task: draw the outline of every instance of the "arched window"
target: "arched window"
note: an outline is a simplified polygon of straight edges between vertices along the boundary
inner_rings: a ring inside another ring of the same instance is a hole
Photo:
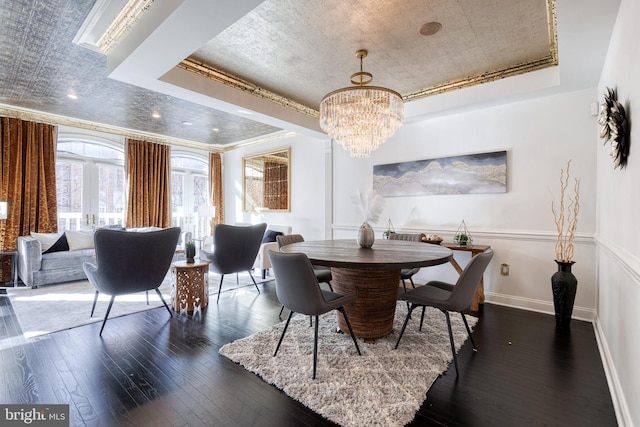
[[[210,234],[209,219],[197,217],[198,208],[202,205],[210,204],[209,196],[208,165],[206,158],[185,152],[177,152],[173,150],[171,158],[171,195],[172,225],[181,227],[185,231],[191,231],[195,239],[200,239]]]
[[[124,152],[123,147],[117,144],[90,140],[70,139],[61,138],[57,143],[56,175],[58,214],[58,225],[59,231],[98,227],[109,225],[122,225],[126,208],[125,191]]]

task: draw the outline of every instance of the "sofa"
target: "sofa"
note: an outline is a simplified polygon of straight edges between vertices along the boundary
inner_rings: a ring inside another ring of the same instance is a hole
[[[82,266],[85,261],[95,263],[94,236],[93,230],[68,230],[63,233],[37,233],[33,232],[27,236],[20,236],[17,241],[18,263],[18,276],[26,286],[33,288],[40,286],[87,279]],[[157,226],[126,229],[130,232],[140,232],[158,230]]]
[[[292,227],[288,226],[272,225],[268,225],[260,248],[254,264],[254,268],[260,268],[262,273],[262,278],[265,279],[268,271],[271,267],[270,259],[267,252],[270,250],[278,251],[279,249],[278,244],[275,237],[280,234],[285,234],[287,235],[292,233]]]
[[[17,243],[18,261],[18,276],[27,287],[36,288],[41,285],[45,285],[86,279],[82,264],[86,262],[94,262],[93,231],[70,231],[63,233],[31,233],[31,235],[18,237]]]

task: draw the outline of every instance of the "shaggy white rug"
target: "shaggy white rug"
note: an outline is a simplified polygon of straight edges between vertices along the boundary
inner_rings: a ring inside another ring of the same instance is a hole
[[[261,377],[265,381],[276,386],[288,395],[331,421],[346,426],[402,426],[412,421],[426,397],[426,393],[437,377],[447,369],[452,357],[445,316],[439,310],[427,308],[423,330],[419,332],[420,310],[415,310],[397,350],[393,349],[407,311],[406,303],[398,303],[393,333],[370,344],[358,339],[362,355],[358,357],[354,344],[348,335],[336,332],[337,324],[335,311],[320,317],[317,374],[316,380],[312,380],[313,354],[313,328],[309,326],[309,317],[295,314],[292,319],[277,356],[272,357],[285,322],[250,336],[222,346],[219,353]],[[460,348],[468,337],[460,314],[451,313],[456,351]],[[477,322],[476,318],[467,316],[471,329]]]

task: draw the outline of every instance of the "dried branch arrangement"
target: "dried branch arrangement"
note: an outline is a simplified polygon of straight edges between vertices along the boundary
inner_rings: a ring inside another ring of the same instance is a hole
[[[372,189],[368,189],[367,191],[362,191],[358,188],[358,194],[353,199],[354,202],[365,222],[376,223],[378,220],[383,210],[385,203],[385,199]]]
[[[560,180],[560,202],[557,208],[552,200],[552,213],[553,213],[558,235],[555,247],[556,257],[556,261],[568,263],[573,261],[574,249],[573,242],[577,226],[579,209],[579,192],[580,180],[576,178],[573,185],[574,197],[567,195],[567,190],[569,186],[570,176],[570,167],[571,161],[568,160],[566,170],[561,169]]]

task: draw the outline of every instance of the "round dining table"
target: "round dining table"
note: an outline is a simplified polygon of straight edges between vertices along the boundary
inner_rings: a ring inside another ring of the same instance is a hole
[[[305,253],[313,265],[327,266],[331,268],[333,288],[335,292],[342,294],[356,294],[356,301],[344,307],[346,311],[354,333],[358,338],[373,339],[385,336],[392,332],[401,273],[402,269],[433,266],[449,262],[452,257],[452,250],[435,244],[397,240],[376,240],[372,248],[361,248],[354,239],[338,240],[308,241],[286,245],[280,248],[281,253]],[[338,313],[338,325],[343,332],[348,333],[348,328],[342,314]]]

